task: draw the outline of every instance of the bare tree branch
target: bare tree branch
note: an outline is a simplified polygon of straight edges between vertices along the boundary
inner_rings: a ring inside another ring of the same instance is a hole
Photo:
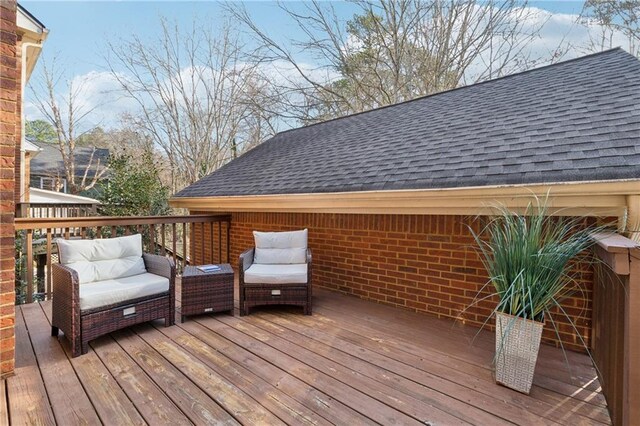
[[[259,105],[275,105],[274,96],[258,64],[244,60],[244,47],[227,24],[219,33],[212,33],[209,26],[195,24],[189,29],[184,31],[164,18],[161,22],[162,35],[160,39],[147,43],[137,37],[110,43],[107,60],[111,72],[124,94],[135,101],[140,109],[140,115],[136,121],[162,150],[173,169],[171,186],[174,191],[195,181],[218,168],[236,155],[238,151],[254,145],[276,131],[275,114]]]
[[[63,73],[56,68],[56,57],[49,63],[43,62],[42,73],[38,83],[33,83],[30,87],[37,108],[56,130],[56,144],[62,158],[64,172],[64,176],[54,176],[57,182],[56,189],[60,190],[62,177],[66,179],[68,191],[73,194],[77,194],[95,187],[99,180],[106,174],[108,167],[100,163],[100,159],[94,158],[95,148],[86,163],[78,164],[77,157],[77,141],[84,134],[91,131],[96,127],[83,128],[88,124],[87,118],[93,113],[97,106],[87,107],[83,104],[82,99],[87,81],[64,80]],[[58,91],[63,82],[66,86],[66,91],[64,95],[60,95]]]
[[[403,101],[525,69],[537,64],[554,60],[558,52],[548,57],[533,57],[529,44],[539,36],[540,26],[531,25],[534,9],[526,7],[526,1],[510,0],[491,0],[480,2],[473,0],[388,0],[384,1],[364,0],[351,1],[359,11],[349,22],[339,20],[331,3],[316,0],[302,4],[280,3],[280,8],[304,36],[298,39],[275,40],[258,26],[244,6],[236,3],[227,5],[228,12],[244,25],[249,34],[260,43],[259,56],[253,58],[256,62],[272,64],[276,68],[284,65],[296,73],[274,83],[283,103],[283,118],[294,118],[304,123],[319,121]],[[293,48],[317,59],[321,65],[311,70],[298,60]]]

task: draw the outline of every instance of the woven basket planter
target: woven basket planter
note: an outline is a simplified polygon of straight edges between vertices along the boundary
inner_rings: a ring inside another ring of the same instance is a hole
[[[498,312],[496,316],[496,382],[522,393],[529,394],[532,383],[539,350],[544,323],[525,319]]]

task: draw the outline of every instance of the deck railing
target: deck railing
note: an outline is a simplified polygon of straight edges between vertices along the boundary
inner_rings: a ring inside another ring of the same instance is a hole
[[[176,263],[178,273],[190,262],[191,254],[198,248],[204,246],[205,241],[196,241],[190,238],[194,228],[197,236],[206,235],[196,230],[208,229],[207,242],[208,249],[206,259],[201,254],[197,261],[201,263],[219,263],[228,262],[230,215],[188,215],[183,216],[111,217],[43,218],[18,218],[15,222],[15,227],[18,234],[16,250],[18,266],[17,278],[24,302],[31,303],[34,299],[42,300],[50,297],[52,288],[51,275],[51,265],[56,262],[57,249],[54,243],[55,238],[105,238],[139,233],[143,235],[144,251],[172,257]],[[201,237],[197,240],[205,240]]]
[[[23,218],[52,218],[56,217],[60,218],[64,218],[93,216],[97,215],[97,204],[79,203],[75,204],[63,203],[56,204],[50,203],[18,203],[16,210],[16,217]]]
[[[602,387],[614,425],[628,426],[636,423],[640,417],[640,343],[640,251],[635,242],[618,235],[602,235],[597,238],[596,254],[601,261],[597,263],[593,293],[593,313],[592,346],[593,357],[598,370]]]

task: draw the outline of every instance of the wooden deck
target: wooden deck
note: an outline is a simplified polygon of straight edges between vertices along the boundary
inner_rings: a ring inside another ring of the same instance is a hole
[[[531,396],[526,396],[494,384],[491,371],[493,334],[482,332],[472,345],[476,330],[427,316],[387,307],[318,289],[314,296],[314,315],[306,318],[296,310],[278,309],[259,310],[247,317],[220,315],[192,317],[184,323],[166,329],[160,324],[139,326],[94,341],[88,354],[71,360],[67,342],[49,336],[50,303],[23,305],[17,311],[16,344],[16,374],[0,385],[0,424],[101,424],[113,425],[136,424],[329,424],[352,425],[368,424],[439,425],[468,424],[492,425],[511,424],[610,424],[609,415],[594,370],[588,357],[570,352],[571,376],[560,350],[543,346]]]

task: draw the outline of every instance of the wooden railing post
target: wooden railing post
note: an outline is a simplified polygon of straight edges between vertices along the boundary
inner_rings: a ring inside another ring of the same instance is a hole
[[[15,213],[17,218],[25,218],[30,216],[29,211],[30,213],[30,207],[29,203],[17,203]]]
[[[620,235],[610,234],[599,234],[594,236],[597,242],[595,252],[600,261],[596,266],[596,275],[594,284],[592,342],[593,357],[597,367],[609,411],[614,425],[629,426],[637,423],[640,418],[640,250],[637,243]]]
[[[625,376],[626,380],[624,393],[625,397],[623,415],[623,425],[630,425],[636,422],[640,421],[640,250],[636,249],[631,250],[630,257],[630,268],[629,283],[627,291],[625,327],[625,355],[626,372]]]

